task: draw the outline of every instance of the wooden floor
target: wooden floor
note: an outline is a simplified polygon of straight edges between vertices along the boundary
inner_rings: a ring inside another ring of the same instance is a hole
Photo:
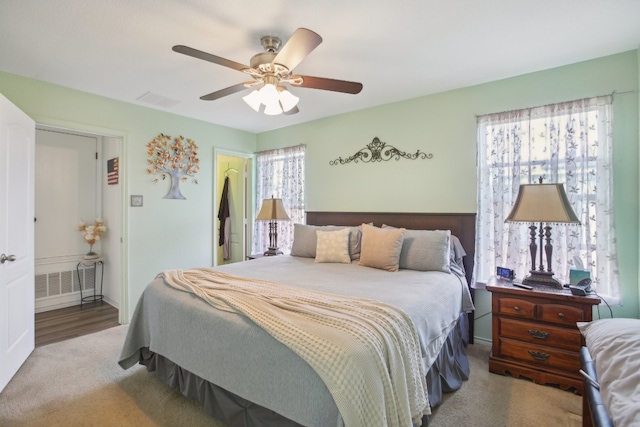
[[[64,308],[35,314],[35,343],[36,347],[96,332],[119,325],[118,318],[118,310],[105,302],[96,302]]]

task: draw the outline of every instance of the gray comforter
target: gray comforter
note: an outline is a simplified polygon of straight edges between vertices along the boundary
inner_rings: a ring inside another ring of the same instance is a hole
[[[121,355],[119,363],[125,369],[139,362],[139,351],[145,347],[167,358],[193,373],[257,404],[271,409],[303,425],[323,427],[342,424],[341,418],[328,390],[320,378],[301,358],[242,315],[217,310],[193,295],[175,290],[158,278],[149,284],[138,302]],[[425,370],[429,368],[461,312],[473,308],[465,281],[453,274],[404,270],[392,273],[352,264],[316,264],[313,259],[285,256],[277,256],[219,267],[223,271],[241,276],[264,279],[306,288],[378,300],[399,307],[410,316],[419,332]]]

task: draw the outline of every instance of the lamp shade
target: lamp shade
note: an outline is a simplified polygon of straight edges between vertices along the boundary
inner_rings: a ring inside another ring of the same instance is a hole
[[[566,223],[581,224],[573,210],[570,204],[563,185],[558,183],[541,184],[526,184],[520,185],[516,201],[512,209],[505,222],[534,222],[557,223]]]
[[[279,93],[280,103],[284,112],[288,112],[298,104],[299,98],[294,95],[281,85],[277,87]]]
[[[262,99],[258,91],[259,90],[253,90],[250,94],[243,97],[243,100],[253,109],[257,112],[259,111],[260,106],[262,102],[261,99]]]
[[[276,198],[271,198],[269,199],[264,199],[261,209],[256,218],[256,220],[286,220],[290,219],[285,209],[283,204],[282,199]]]
[[[267,79],[262,87],[258,90],[254,90],[249,94],[242,98],[252,109],[259,113],[262,105],[266,106],[263,111],[265,115],[278,115],[291,110],[297,105],[299,98],[288,91],[285,87],[280,85],[276,86],[279,81],[272,79]]]
[[[265,107],[264,114],[269,115],[278,115],[282,113],[283,111],[278,101],[273,103],[265,104]]]

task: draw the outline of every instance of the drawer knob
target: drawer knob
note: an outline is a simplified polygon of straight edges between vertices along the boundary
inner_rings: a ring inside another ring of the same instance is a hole
[[[565,318],[565,314],[561,312],[559,312],[558,315],[559,318],[563,319]]]
[[[542,331],[536,330],[528,330],[529,334],[534,338],[543,340],[547,338],[549,334],[550,333]]]
[[[521,308],[518,306],[514,306],[514,310],[516,311],[520,311]]]
[[[539,361],[543,361],[547,360],[550,356],[549,354],[542,352],[530,350],[528,352],[535,360]]]

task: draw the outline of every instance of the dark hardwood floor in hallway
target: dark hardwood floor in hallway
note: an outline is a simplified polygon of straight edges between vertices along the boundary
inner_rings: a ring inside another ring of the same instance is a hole
[[[105,302],[97,302],[58,309],[35,314],[35,343],[36,347],[73,338],[107,329],[119,325],[118,316],[118,309]]]

